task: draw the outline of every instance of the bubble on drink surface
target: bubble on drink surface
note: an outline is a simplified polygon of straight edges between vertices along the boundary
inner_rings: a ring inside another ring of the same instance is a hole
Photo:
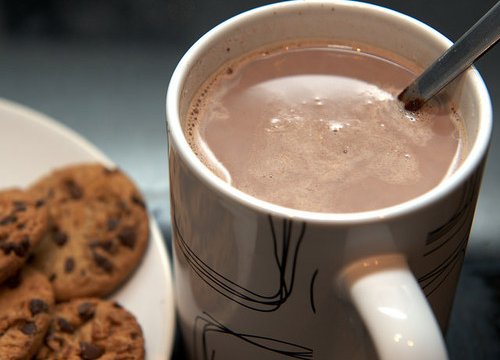
[[[331,131],[336,132],[337,132],[346,127],[350,125],[350,122],[341,122],[333,120],[329,121],[327,121],[328,126]]]
[[[300,125],[305,119],[299,107],[293,106],[283,101],[279,98],[273,98],[263,105],[262,112],[262,118],[266,119],[263,124],[265,132],[281,132],[285,131],[291,127],[300,127]]]
[[[317,105],[320,106],[324,104],[324,100],[320,97],[319,98],[318,96],[314,98],[314,102],[316,106]]]

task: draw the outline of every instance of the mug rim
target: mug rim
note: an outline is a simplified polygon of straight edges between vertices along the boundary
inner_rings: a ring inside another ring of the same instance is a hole
[[[276,216],[295,219],[299,221],[333,224],[361,224],[393,219],[421,210],[452,192],[464,182],[480,165],[487,154],[491,137],[493,122],[491,99],[485,84],[476,68],[472,66],[462,75],[471,82],[470,91],[476,95],[478,100],[478,125],[477,137],[473,146],[465,159],[456,170],[437,186],[417,197],[393,206],[363,212],[341,213],[330,213],[303,211],[274,204],[254,197],[228,184],[208,169],[194,153],[186,140],[181,125],[179,106],[180,98],[186,78],[191,67],[200,56],[210,42],[214,40],[241,21],[259,17],[266,13],[270,13],[283,7],[300,9],[301,7],[325,4],[341,7],[357,8],[362,11],[376,12],[395,17],[431,35],[448,48],[453,43],[438,31],[420,21],[402,13],[377,5],[356,1],[330,0],[290,0],[261,6],[244,12],[228,19],[213,28],[197,40],[187,51],[176,66],[169,83],[166,98],[166,115],[169,147],[175,145],[175,150],[195,175],[212,189],[239,204],[257,211]]]

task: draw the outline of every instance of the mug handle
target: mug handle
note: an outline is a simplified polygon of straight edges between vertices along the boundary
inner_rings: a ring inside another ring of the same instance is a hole
[[[405,257],[400,254],[390,254],[365,258],[351,263],[342,271],[341,278],[343,285],[364,323],[371,337],[380,360],[419,360],[423,359],[436,360],[444,360],[448,359],[445,343],[441,331],[428,302],[419,285],[409,268]]]

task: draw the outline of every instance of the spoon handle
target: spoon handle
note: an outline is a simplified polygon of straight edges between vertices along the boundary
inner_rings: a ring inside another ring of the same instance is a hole
[[[468,30],[465,34],[418,77],[398,96],[398,99],[404,103],[407,110],[414,111],[418,110],[422,105],[426,101],[466,69],[479,57],[499,40],[500,36],[500,1],[498,1],[487,13]]]

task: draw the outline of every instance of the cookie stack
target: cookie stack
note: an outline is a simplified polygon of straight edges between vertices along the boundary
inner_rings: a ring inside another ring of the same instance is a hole
[[[119,305],[104,298],[123,284],[141,261],[149,240],[149,221],[142,196],[131,180],[121,171],[98,164],[79,164],[57,170],[37,181],[27,189],[0,190],[0,359],[19,360],[44,359],[144,359],[144,343],[141,329],[133,315]]]

